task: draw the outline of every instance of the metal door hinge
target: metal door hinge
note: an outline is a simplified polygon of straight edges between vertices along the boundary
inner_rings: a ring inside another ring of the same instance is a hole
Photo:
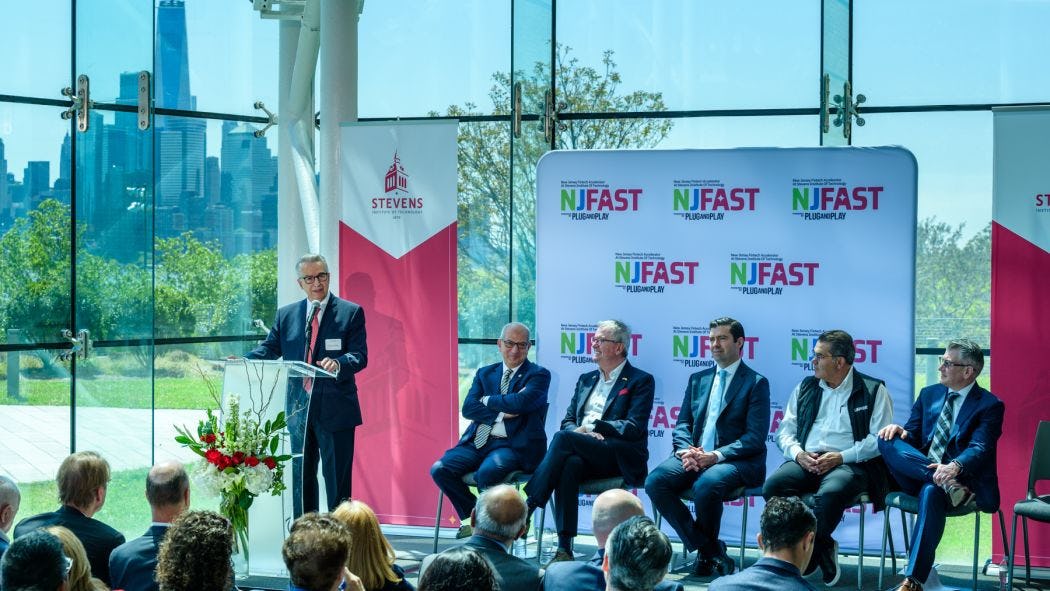
[[[90,99],[89,77],[83,74],[78,76],[76,90],[72,88],[68,87],[62,89],[61,94],[71,99],[72,105],[66,110],[61,113],[61,117],[66,120],[71,119],[75,116],[77,119],[77,129],[81,132],[86,132],[89,127],[89,113],[94,104]]]
[[[833,99],[838,107],[834,124],[837,127],[841,126],[843,129],[843,136],[849,141],[851,141],[852,127],[853,118],[856,117],[856,126],[864,126],[866,121],[860,116],[858,106],[866,101],[866,97],[862,94],[858,94],[855,103],[852,99],[852,89],[849,81],[843,83],[843,95],[835,95]]]
[[[139,71],[138,78],[138,108],[137,112],[138,120],[138,128],[142,131],[148,130],[150,126],[151,104],[150,100],[151,92],[151,76],[150,71]]]
[[[549,89],[545,91],[544,98],[543,129],[544,137],[546,143],[551,144],[554,140],[554,135],[555,129],[561,130],[565,130],[566,126],[558,122],[558,114],[568,106],[563,102],[555,103],[553,90]]]
[[[90,353],[91,347],[90,334],[88,330],[84,329],[79,330],[74,337],[71,329],[62,329],[61,336],[69,341],[71,345],[70,349],[59,354],[59,360],[66,361],[76,358],[87,359]]]

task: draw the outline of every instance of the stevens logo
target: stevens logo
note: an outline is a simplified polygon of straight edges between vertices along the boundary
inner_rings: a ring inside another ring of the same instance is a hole
[[[395,151],[392,162],[384,178],[384,195],[373,197],[371,201],[372,215],[389,215],[394,219],[398,219],[403,215],[418,215],[422,213],[424,205],[424,197],[411,193],[409,186],[409,176],[396,151]]]

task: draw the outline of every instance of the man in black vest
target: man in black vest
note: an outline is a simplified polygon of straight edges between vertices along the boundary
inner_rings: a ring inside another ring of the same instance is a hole
[[[887,473],[878,451],[878,432],[893,420],[892,404],[884,382],[853,370],[855,349],[852,337],[843,330],[831,330],[820,335],[813,349],[814,376],[803,379],[790,396],[784,417],[777,432],[777,441],[787,460],[765,482],[763,494],[767,500],[775,496],[799,496],[812,493],[817,521],[815,549],[804,574],[811,574],[819,565],[826,585],[833,586],[840,577],[837,544],[831,537],[845,510],[859,493],[867,490],[876,510],[881,510],[887,489]]]

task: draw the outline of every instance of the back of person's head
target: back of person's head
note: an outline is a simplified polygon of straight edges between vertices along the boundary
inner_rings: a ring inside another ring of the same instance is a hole
[[[9,591],[55,591],[65,582],[67,561],[61,542],[56,536],[42,529],[38,529],[16,539],[6,550],[0,563],[0,588]]]
[[[672,549],[668,537],[660,531],[648,516],[636,516],[628,519],[613,529],[606,544],[605,561],[607,586],[622,591],[651,591],[666,575],[672,555]]]
[[[347,565],[350,571],[360,578],[365,589],[369,591],[382,588],[388,582],[397,583],[400,579],[391,567],[395,559],[395,553],[388,540],[383,536],[378,519],[370,507],[361,501],[349,500],[342,503],[329,515],[345,525],[349,531],[351,538],[351,551]]]
[[[21,495],[16,483],[10,478],[0,474],[0,532],[7,532],[13,523],[20,507]]]
[[[64,553],[72,562],[67,575],[67,591],[92,591],[102,584],[99,579],[92,579],[91,572],[91,566],[84,547],[82,543],[72,531],[62,526],[50,526],[45,529],[60,540]]]
[[[621,489],[612,489],[602,493],[596,498],[592,507],[592,527],[593,533],[599,545],[604,546],[610,532],[618,525],[631,517],[644,515],[644,509],[639,498],[628,491]]]
[[[157,508],[177,506],[181,506],[186,498],[186,494],[190,485],[188,476],[184,467],[176,462],[165,462],[152,467],[147,476],[146,487],[146,497],[151,507]]]
[[[527,506],[516,489],[508,485],[498,485],[485,490],[478,498],[474,514],[473,528],[477,533],[508,542],[517,539],[523,532],[527,519]]]
[[[229,521],[217,513],[209,511],[186,511],[173,522],[161,545],[157,560],[156,579],[161,591],[223,591],[229,587],[233,536],[233,530]]]
[[[56,479],[59,495],[59,499],[62,504],[82,508],[91,507],[94,503],[98,489],[106,487],[110,479],[110,468],[108,462],[95,451],[82,451],[71,454],[64,459],[59,468]]]
[[[418,581],[418,591],[501,591],[493,565],[482,555],[470,547],[458,546],[436,555]]]
[[[772,552],[795,547],[809,532],[815,532],[817,523],[813,511],[797,497],[771,497],[766,503],[760,519],[760,531],[762,547],[765,552]]]
[[[308,591],[326,591],[340,580],[350,552],[351,536],[346,527],[339,521],[329,516],[310,513],[301,517],[294,522],[282,548],[282,554],[292,585]]]

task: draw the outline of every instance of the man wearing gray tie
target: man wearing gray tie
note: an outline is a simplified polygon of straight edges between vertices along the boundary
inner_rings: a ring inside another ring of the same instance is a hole
[[[501,483],[513,471],[531,472],[542,460],[547,444],[544,424],[551,376],[548,370],[527,360],[530,343],[530,330],[523,324],[513,321],[503,328],[497,347],[504,361],[478,369],[463,405],[462,416],[472,421],[455,447],[447,451],[432,467],[431,474],[436,484],[450,500],[461,521],[466,520],[475,507],[476,499],[462,479],[464,475],[474,471],[478,488],[482,490]],[[458,538],[469,537],[472,533],[469,525],[462,523]]]
[[[741,323],[725,316],[710,322],[709,342],[714,366],[690,375],[674,432],[674,454],[650,473],[644,486],[655,507],[675,529],[687,550],[699,551],[693,573],[699,576],[732,574],[735,566],[718,537],[725,493],[742,486],[759,486],[765,478],[766,451],[765,438],[769,429],[770,411],[769,382],[740,359],[745,335]],[[695,520],[679,496],[686,490],[691,492],[696,510]]]

